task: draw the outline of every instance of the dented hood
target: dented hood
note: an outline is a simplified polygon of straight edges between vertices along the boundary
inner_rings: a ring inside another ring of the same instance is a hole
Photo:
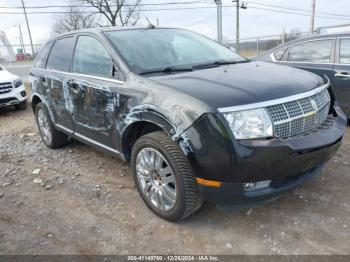
[[[196,98],[202,101],[213,108],[217,108],[241,105],[266,101],[290,96],[309,91],[323,84],[323,80],[319,77],[311,73],[290,67],[282,66],[264,62],[251,62],[229,65],[177,74],[151,77],[150,79],[162,84],[172,87]]]

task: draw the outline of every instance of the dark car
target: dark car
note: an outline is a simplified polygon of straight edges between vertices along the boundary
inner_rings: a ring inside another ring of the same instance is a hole
[[[31,71],[31,80],[33,88],[32,105],[43,141],[49,147],[56,148],[66,145],[71,137],[123,159],[130,164],[138,191],[148,207],[160,217],[173,221],[178,221],[187,217],[196,211],[204,201],[212,201],[222,208],[251,205],[270,201],[301,184],[318,174],[324,165],[335,153],[339,147],[346,127],[346,118],[340,108],[335,105],[332,91],[322,78],[305,71],[264,62],[253,62],[241,57],[229,49],[203,36],[186,30],[166,28],[125,28],[121,29],[107,28],[71,32],[51,39],[42,49]]]
[[[330,79],[338,104],[345,112],[348,118],[350,118],[350,33],[346,34],[333,34],[315,35],[298,39],[276,47],[260,55],[255,59],[259,60],[268,61],[303,69],[317,74],[322,77],[326,76]]]

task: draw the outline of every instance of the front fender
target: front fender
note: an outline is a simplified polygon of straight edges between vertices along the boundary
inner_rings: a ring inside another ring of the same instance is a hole
[[[148,122],[157,125],[169,134],[169,136],[173,136],[177,131],[177,127],[175,123],[171,121],[169,117],[164,114],[160,112],[159,108],[151,105],[145,105],[139,106],[134,108],[125,116],[123,121],[118,125],[118,131],[123,137],[129,127],[134,124],[138,122]]]

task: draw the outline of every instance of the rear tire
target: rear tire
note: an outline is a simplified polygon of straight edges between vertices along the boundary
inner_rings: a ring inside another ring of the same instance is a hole
[[[44,104],[40,102],[36,105],[35,110],[35,116],[39,131],[43,141],[48,147],[53,148],[53,149],[62,147],[68,144],[69,140],[68,136],[65,134],[55,129],[51,120],[49,112],[45,104]]]
[[[198,210],[202,206],[202,201],[194,174],[187,158],[176,142],[174,142],[164,131],[157,131],[140,137],[135,143],[132,150],[131,159],[131,164],[134,180],[137,188],[145,204],[157,215],[169,221],[176,222],[183,220]],[[169,195],[169,190],[173,192]]]

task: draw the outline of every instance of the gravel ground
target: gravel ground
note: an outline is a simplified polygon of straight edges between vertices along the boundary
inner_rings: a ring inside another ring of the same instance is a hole
[[[151,213],[142,202],[134,186],[129,168],[124,163],[77,142],[58,150],[51,150],[42,143],[30,108],[25,111],[15,111],[11,109],[0,109],[0,254],[136,254],[341,254],[350,254],[350,153],[350,129],[348,129],[344,142],[339,152],[318,177],[272,204],[234,212],[219,212],[213,204],[205,204],[200,211],[189,219],[179,224],[173,224],[160,219]]]

